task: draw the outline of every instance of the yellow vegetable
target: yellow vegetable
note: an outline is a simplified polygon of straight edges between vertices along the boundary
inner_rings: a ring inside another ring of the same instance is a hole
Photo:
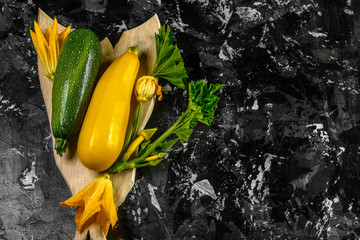
[[[104,73],[97,84],[91,99],[79,136],[77,148],[79,158],[83,165],[88,168],[97,171],[103,171],[109,168],[116,160],[122,150],[129,120],[131,99],[134,85],[139,68],[140,63],[138,57],[137,45],[136,47],[130,47],[128,51],[115,60]]]

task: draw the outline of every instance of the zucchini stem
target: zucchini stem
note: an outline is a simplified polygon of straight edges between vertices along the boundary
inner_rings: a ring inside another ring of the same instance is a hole
[[[133,142],[137,135],[137,134],[139,127],[139,122],[142,109],[142,103],[139,103],[137,106],[134,116],[131,122],[131,124],[127,132],[124,143],[123,148],[120,155],[119,156],[119,160],[122,159],[128,148],[131,142]]]
[[[63,154],[66,150],[68,144],[68,140],[61,138],[56,138],[55,141],[55,149],[58,155],[60,155],[62,157]]]
[[[138,55],[138,46],[136,45],[134,46],[132,46],[128,48],[128,52],[132,53],[136,55]]]

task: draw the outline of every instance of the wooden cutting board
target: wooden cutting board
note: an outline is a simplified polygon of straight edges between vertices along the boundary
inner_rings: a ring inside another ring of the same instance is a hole
[[[110,63],[126,51],[129,46],[138,45],[140,64],[140,68],[138,78],[149,73],[150,75],[156,60],[156,44],[154,36],[159,30],[160,26],[160,22],[156,14],[153,17],[138,27],[123,32],[120,39],[114,48],[107,38],[101,41],[102,53],[100,72],[103,72]],[[99,176],[99,173],[88,169],[83,166],[79,160],[76,149],[76,142],[72,142],[62,158],[54,151],[54,158],[59,169],[73,195],[78,192]],[[131,189],[134,183],[136,170],[132,169],[118,174],[112,174],[111,178],[113,182],[114,190],[114,201],[117,206],[121,205],[124,201],[128,193]],[[52,90],[53,82],[45,76],[44,71],[38,58],[38,70],[41,88],[49,120],[51,123],[52,95]],[[100,227],[96,222],[80,233],[78,231],[73,239],[86,239],[87,232],[89,232],[91,239],[106,239]],[[155,97],[144,105],[140,120],[140,131],[144,128],[152,112],[155,102]],[[40,27],[43,32],[53,24],[53,20],[40,9],[38,11],[38,22]],[[59,33],[66,27],[59,25],[58,28]],[[56,140],[52,135],[53,147]]]

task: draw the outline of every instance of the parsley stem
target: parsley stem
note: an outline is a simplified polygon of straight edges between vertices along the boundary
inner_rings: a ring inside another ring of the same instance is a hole
[[[193,117],[200,109],[193,110],[189,108],[188,108],[184,114],[168,129],[159,137],[152,143],[151,143],[149,147],[142,155],[135,158],[127,162],[122,162],[124,161],[119,162],[108,170],[111,172],[118,172],[118,173],[126,169],[130,169],[130,166],[137,167],[141,167],[148,166],[144,162],[147,157],[154,151],[156,147],[169,137],[175,130],[181,127],[193,118]]]
[[[139,102],[134,115],[134,126],[131,127],[134,127],[130,141],[131,142],[137,137],[139,129],[139,125],[140,117],[142,110],[143,103],[141,102]]]
[[[130,124],[131,124],[127,131],[124,143],[123,148],[118,158],[116,163],[112,166],[114,167],[117,167],[122,159],[124,154],[125,154],[131,142],[133,142],[137,135],[138,134],[140,117],[142,110],[143,103],[139,102],[135,111],[134,116]]]

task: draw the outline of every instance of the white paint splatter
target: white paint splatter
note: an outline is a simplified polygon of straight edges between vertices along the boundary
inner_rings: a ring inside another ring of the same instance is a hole
[[[266,102],[265,107],[269,109],[273,109],[274,105],[273,103],[267,103]]]
[[[196,190],[200,192],[200,195],[205,195],[209,196],[215,200],[217,199],[217,195],[215,194],[213,186],[210,183],[207,179],[206,179],[199,181],[194,184],[191,188],[191,192],[195,191]]]
[[[338,197],[336,196],[332,199],[326,198],[322,203],[322,210],[324,213],[323,217],[318,220],[315,226],[315,227],[317,231],[317,237],[320,237],[326,226],[326,229],[327,233],[330,237],[334,231],[334,227],[328,224],[331,219],[333,219],[334,211],[334,204],[336,200]]]
[[[23,153],[22,153],[16,148],[11,148],[12,152],[13,150],[14,152],[22,157],[25,157]]]
[[[221,29],[221,33],[225,33],[225,29],[233,13],[233,12],[231,9],[231,4],[228,4],[228,2],[224,0],[220,0],[218,3],[215,16],[222,22],[222,24],[220,28]]]
[[[19,180],[20,183],[24,189],[31,190],[35,188],[35,184],[39,179],[37,175],[36,176],[35,165],[36,161],[32,161],[32,165],[30,169],[28,168],[25,169],[24,172],[21,173],[21,176]]]
[[[327,37],[327,33],[322,33],[310,31],[307,32],[312,36],[316,38],[323,37]]]
[[[301,44],[297,41],[288,36],[284,35],[281,35],[285,41],[289,42],[290,43],[295,44],[299,46],[301,46]]]
[[[302,189],[306,190],[306,187],[308,183],[310,183],[311,180],[315,175],[318,171],[319,169],[319,165],[316,165],[312,170],[312,171],[306,174],[301,177],[290,182],[291,185],[293,186],[294,190],[297,189]]]
[[[354,13],[355,12],[349,9],[346,8],[345,7],[344,12],[349,15],[353,15]]]
[[[262,200],[266,198],[269,194],[269,190],[267,185],[261,192],[265,181],[265,172],[269,172],[271,170],[271,166],[273,158],[278,157],[280,157],[272,154],[267,153],[265,154],[266,158],[263,168],[260,164],[260,166],[258,166],[258,173],[256,177],[256,178],[251,181],[250,187],[248,190],[249,197],[252,202],[253,203],[257,203],[259,202],[258,197],[255,196],[254,190],[256,189],[259,193],[262,192],[261,199]],[[251,178],[251,175],[248,177]]]
[[[151,203],[157,210],[161,212],[160,204],[159,203],[156,197],[154,190],[158,189],[156,188],[158,187],[151,185],[149,182],[148,186],[151,198]]]
[[[190,26],[187,24],[183,23],[182,19],[180,18],[179,17],[177,21],[172,23],[171,26],[171,27],[180,31],[180,32],[184,32],[184,27]]]
[[[326,130],[322,130],[324,129],[324,125],[321,123],[314,123],[316,124],[310,124],[305,126],[308,127],[315,127],[312,133],[308,135],[309,142],[316,145],[320,143],[319,142],[325,146],[325,148],[322,152],[322,156],[327,157],[329,156],[331,148],[331,146],[329,146],[330,138],[327,131]]]
[[[172,86],[171,88],[170,84],[167,83],[167,84],[162,87],[161,90],[163,92],[166,94],[172,91]]]
[[[47,152],[52,151],[52,149],[49,149],[48,144],[51,140],[52,138],[52,133],[50,131],[46,130],[47,135],[45,137],[43,142],[45,146],[45,148]]]
[[[346,149],[343,147],[339,147],[339,150],[341,151],[338,152],[336,156],[338,157],[344,153]]]
[[[14,108],[16,104],[14,104],[10,105],[7,109],[9,110],[14,109]]]
[[[197,174],[195,173],[191,173],[191,178],[190,176],[189,180],[192,184],[197,178]]]
[[[317,4],[306,4],[308,5],[303,5],[299,8],[297,8],[291,7],[291,10],[290,11],[300,16],[301,14],[305,12],[309,12],[309,9],[313,7],[317,7]]]
[[[321,123],[314,123],[316,124],[310,124],[305,126],[308,127],[315,127],[314,131],[313,129],[313,134],[319,134],[319,135],[321,139],[322,143],[328,143],[329,141],[329,136],[327,132],[327,131],[321,129],[324,129],[324,125]],[[312,136],[310,135],[308,136],[311,141]]]
[[[240,18],[242,20],[245,22],[254,22],[262,20],[262,16],[260,12],[255,9],[254,9],[250,7],[237,7],[235,12]]]
[[[209,4],[209,0],[188,0],[185,2],[192,3],[197,2],[201,4],[203,6],[208,6]]]
[[[329,143],[330,142],[328,133],[326,132],[328,131],[320,131],[321,142],[322,141],[324,143]]]
[[[285,1],[281,0],[275,0],[275,1],[278,5],[283,7],[287,5],[292,1],[290,0]]]
[[[222,211],[224,211],[225,207],[225,201],[227,197],[227,196],[225,193],[222,197],[217,199],[216,204],[214,210],[213,208],[215,215],[216,219],[220,221],[222,220],[222,216],[221,215]]]
[[[259,96],[261,94],[259,90],[250,90],[248,87],[246,90],[247,96],[248,98],[255,97]]]
[[[254,110],[258,110],[259,108],[258,101],[259,100],[255,99],[253,105],[251,109]]]
[[[315,130],[314,128],[313,133],[318,133],[318,130],[320,130],[324,128],[324,125],[321,123],[316,123],[314,124],[310,124],[306,125],[307,128],[311,127],[315,127]]]
[[[126,24],[123,19],[121,22],[121,24],[116,24],[112,27],[117,28],[118,28],[117,33],[121,33],[123,30],[127,30],[128,29]]]
[[[263,30],[262,37],[261,37],[259,42],[257,46],[257,47],[265,49],[266,48],[266,44],[265,42],[266,38],[266,34],[269,32],[269,28],[268,24],[265,24]]]
[[[229,61],[233,60],[235,56],[239,56],[240,52],[240,51],[244,49],[240,49],[236,50],[235,49],[228,45],[227,41],[226,39],[222,46],[219,53],[219,58],[225,61]]]

